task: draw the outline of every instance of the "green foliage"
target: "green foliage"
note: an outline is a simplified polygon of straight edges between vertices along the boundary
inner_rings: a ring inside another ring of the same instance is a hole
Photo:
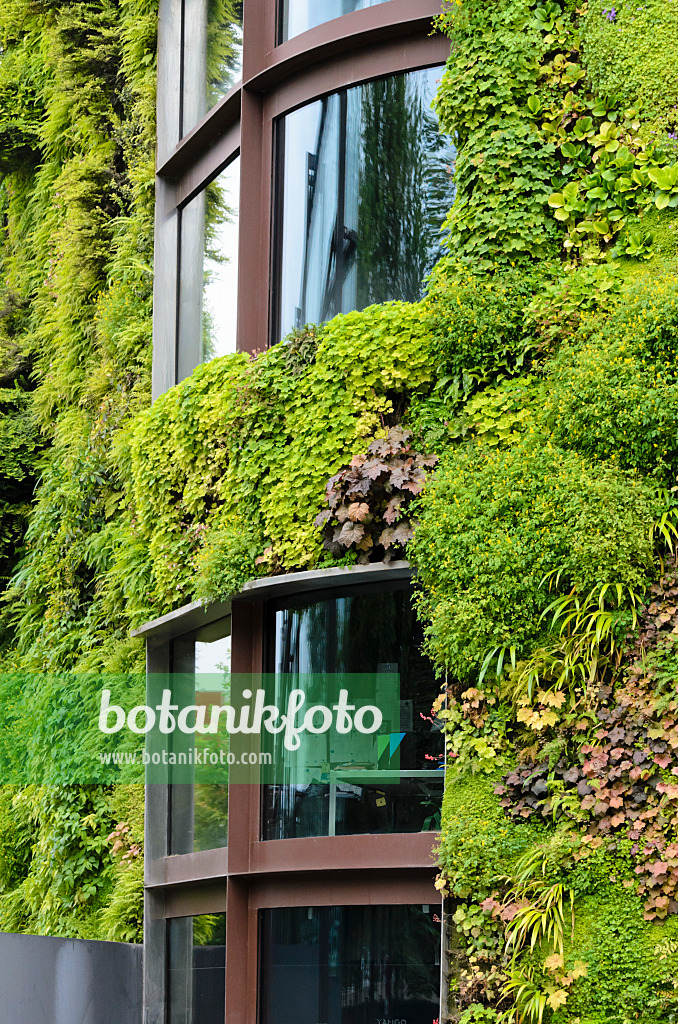
[[[464,410],[466,418],[465,428],[477,436],[482,437],[484,442],[491,445],[509,444],[518,440],[523,432],[533,422],[534,403],[540,384],[537,378],[528,375],[503,381],[496,387],[490,387],[477,394],[466,403]]]
[[[623,468],[652,474],[662,482],[673,483],[678,455],[678,391],[676,387],[676,357],[678,341],[678,281],[674,275],[666,275],[633,291],[603,323],[596,322],[589,334],[575,344],[564,346],[549,367],[544,416],[554,443],[560,446],[574,449],[591,458],[613,461]]]
[[[677,1018],[672,978],[678,866],[673,782],[676,717],[674,515],[678,425],[674,411],[675,317],[676,93],[672,60],[676,25],[671,3],[464,2],[448,3],[439,23],[454,45],[436,105],[443,124],[457,141],[456,200],[447,222],[455,261],[444,260],[431,278],[432,325],[441,374],[426,397],[416,397],[409,413],[441,460],[419,504],[419,525],[409,549],[419,577],[419,612],[427,622],[428,648],[446,677],[444,719],[450,757],[440,849],[443,889],[462,900],[453,916],[466,961],[453,984],[454,1020],[667,1022]],[[551,835],[559,856],[544,860],[543,878],[522,879],[517,850],[504,851],[505,870],[491,871],[504,826],[523,833],[528,863],[541,865],[545,834]],[[466,787],[479,787],[516,758],[479,813]],[[513,272],[511,287],[496,268],[537,258],[542,264],[538,281]],[[565,273],[543,261],[560,238],[570,262]],[[565,888],[576,904],[576,933],[565,927]],[[666,940],[647,924],[668,921]],[[490,851],[476,850],[490,828]]]
[[[444,710],[435,708],[439,719],[444,723],[449,771],[452,777],[473,774],[493,775],[507,763],[505,749],[507,716],[504,708],[499,707],[496,695],[490,691],[486,692],[476,687],[471,687],[462,693],[458,701],[448,689]]]
[[[29,395],[18,387],[0,389],[0,485],[2,492],[0,503],[0,579],[4,584],[9,578],[16,563],[17,553],[25,532],[30,499],[32,495],[36,471],[36,458],[40,444]]]
[[[2,127],[0,134],[0,169],[15,171],[24,163],[34,161],[39,151],[41,123],[43,112],[39,97],[47,82],[46,65],[41,51],[39,34],[34,29],[28,33],[22,33],[19,26],[13,24],[5,22],[2,41],[3,57],[0,63],[0,123]]]
[[[412,390],[430,388],[432,371],[427,342],[426,305],[395,302],[336,317],[320,330],[313,360],[299,359],[298,350],[279,345],[250,362],[245,355],[227,356],[198,368],[188,380],[161,397],[138,423],[131,452],[137,531],[147,545],[152,563],[152,598],[161,609],[171,607],[192,593],[194,567],[204,542],[200,565],[203,593],[223,592],[216,579],[223,570],[231,581],[242,583],[259,556],[270,569],[313,565],[320,556],[320,534],[313,521],[323,508],[326,479],[366,448],[366,441],[398,419]]]
[[[224,525],[216,525],[209,530],[204,544],[195,557],[196,572],[195,593],[197,597],[208,601],[225,600],[262,572],[259,566],[267,566],[268,557],[262,536],[250,533],[248,529],[249,525],[234,516],[234,520]]]
[[[428,622],[428,650],[439,663],[453,668],[455,676],[466,682],[479,670],[488,649],[507,644],[524,651],[539,638],[542,629],[540,617],[550,600],[543,580],[556,569],[583,591],[615,579],[628,588],[642,589],[651,577],[651,552],[647,534],[658,505],[651,486],[606,464],[593,464],[575,453],[561,450],[538,434],[530,433],[504,451],[479,442],[452,451],[443,458],[420,511],[420,524],[410,550],[423,588],[418,608]]]
[[[107,838],[110,854],[114,861],[113,874],[114,882],[110,900],[105,907],[101,916],[102,937],[110,941],[143,942],[144,868],[143,854],[144,786],[118,786],[112,798],[112,816],[117,819],[116,826]]]
[[[16,888],[25,877],[30,864],[32,831],[25,810],[25,802],[21,791],[16,787],[5,784],[0,789],[0,897]]]
[[[456,199],[447,221],[450,253],[430,275],[427,299],[374,306],[305,328],[253,359],[240,354],[211,361],[149,408],[156,5],[152,0],[89,0],[45,5],[9,0],[0,11],[0,355],[3,508],[0,558],[12,546],[3,622],[6,666],[0,693],[0,761],[33,762],[48,735],[66,752],[78,714],[90,714],[94,692],[83,671],[122,673],[135,694],[142,645],[129,639],[129,627],[195,597],[225,598],[256,576],[351,560],[369,532],[374,550],[392,527],[415,564],[429,651],[447,678],[443,710],[450,760],[440,843],[441,887],[457,901],[454,918],[467,961],[456,982],[457,1020],[670,1021],[678,867],[673,750],[677,747],[675,530],[676,421],[675,280],[653,253],[673,259],[672,213],[677,197],[671,74],[658,84],[673,44],[650,56],[637,30],[655,16],[661,34],[674,23],[670,5],[622,3],[611,19],[594,3],[465,0],[448,5],[439,22],[454,45],[436,105],[443,126],[457,141]],[[138,941],[141,927],[143,813],[138,789],[28,786],[0,792],[0,928]],[[210,102],[233,71],[241,10],[232,0],[214,0],[208,37]],[[323,551],[321,522],[329,482],[336,528],[351,530],[339,550]],[[580,265],[564,270],[552,258],[562,242]],[[55,688],[68,695],[69,716],[50,709]],[[629,79],[616,86],[619,52],[629,55]],[[205,942],[218,922],[209,918],[198,925]],[[45,708],[25,731],[27,707]],[[574,938],[569,918],[570,891],[577,911]]]
[[[21,792],[22,811],[35,831],[29,869],[19,884],[0,898],[0,927],[6,931],[24,930],[39,934],[56,934],[92,937],[91,911],[103,902],[110,887],[110,874],[102,869],[102,855],[106,842],[102,832],[110,820],[108,796],[95,787],[29,787]]]
[[[428,304],[429,328],[431,332],[439,373],[446,385],[456,387],[460,395],[473,390],[479,385],[504,374],[516,373],[526,362],[529,353],[537,347],[537,340],[526,317],[526,308],[533,294],[536,279],[520,270],[508,268],[492,277],[475,273],[447,257],[438,264],[430,281]]]
[[[456,199],[445,225],[449,230],[448,242],[457,257],[473,257],[477,268],[487,270],[498,262],[541,259],[556,252],[561,231],[565,229],[564,251],[577,258],[599,258],[601,247],[608,250],[629,218],[644,211],[653,198],[658,209],[678,205],[673,124],[675,103],[661,130],[643,126],[636,108],[638,95],[625,91],[627,111],[619,104],[619,90],[606,88],[605,75],[596,74],[596,46],[603,36],[611,60],[614,37],[614,69],[620,68],[616,43],[621,37],[632,50],[639,33],[630,10],[644,11],[643,22],[655,16],[669,33],[675,16],[653,3],[651,16],[633,0],[605,10],[598,0],[580,24],[581,9],[553,2],[533,4],[523,0],[504,0],[491,6],[475,0],[448,4],[437,25],[450,36],[453,46],[436,104],[442,126],[455,136],[459,150],[455,171]],[[652,243],[647,234],[635,233],[615,252],[633,257],[650,255]],[[583,63],[592,60],[593,91]]]
[[[557,249],[557,231],[545,207],[557,168],[554,146],[540,137],[525,104],[538,85],[538,63],[544,51],[542,27],[527,0],[507,0],[489,5],[479,0],[464,0],[464,4],[450,4],[438,20],[438,27],[451,37],[452,51],[435,103],[442,130],[452,134],[459,150],[455,170],[456,199],[444,227],[449,230],[447,243],[457,258],[471,256],[479,270],[520,258],[543,258]]]
[[[75,665],[118,672],[143,666],[142,644],[130,641],[126,591],[139,577],[139,561],[123,493],[128,462],[125,427],[149,401],[150,365],[155,106],[155,38],[158,8],[154,0],[83,0],[62,4],[9,0],[0,9],[0,208],[3,216],[0,237],[0,359],[3,504],[0,523],[2,576],[14,575],[4,597],[2,624],[3,666],[22,670],[2,680],[2,760],[18,765],[19,752],[37,757],[47,734],[65,739],[69,724],[49,719],[49,688],[58,681],[25,673],[48,665],[59,670]],[[0,817],[1,928],[101,938],[117,931],[139,939],[139,876],[134,897],[127,876],[116,870],[105,842],[115,822],[116,793],[93,788],[3,787]],[[63,703],[82,710],[83,677],[61,677]]]
[[[590,0],[584,23],[584,52],[587,69],[597,94],[607,97],[617,97],[623,105],[640,104],[644,113],[653,120],[667,114],[671,119],[669,126],[676,125],[675,108],[678,103],[678,68],[676,42],[678,35],[678,14],[672,4],[656,0],[622,0],[613,6],[617,17],[610,21],[604,12],[610,9],[605,0]]]
[[[566,227],[568,236],[564,244],[568,251],[580,249],[588,239],[607,244],[615,238],[633,213],[645,210],[653,198],[657,210],[678,206],[678,164],[666,165],[673,155],[651,145],[646,146],[637,134],[641,122],[632,119],[636,112],[632,110],[627,113],[629,121],[617,127],[615,123],[617,115],[605,110],[600,116],[606,118],[596,128],[591,120],[590,137],[577,146],[565,134],[561,140],[561,151],[566,161],[563,172],[578,171],[578,176],[549,197],[548,202],[554,210],[554,217]],[[647,234],[638,233],[628,238],[624,246],[613,249],[614,255],[650,256],[652,243]]]
[[[473,1004],[464,1011],[459,1019],[459,1024],[476,1024],[476,1022],[487,1022],[491,1024],[500,1020],[500,1017],[494,1009],[478,1004]]]
[[[449,893],[455,897],[465,899],[471,897],[477,902],[492,893],[495,877],[506,873],[528,847],[535,842],[538,832],[534,827],[526,824],[517,825],[506,818],[493,794],[494,783],[491,777],[473,776],[462,778],[453,773],[454,784],[446,787],[442,818],[442,831],[438,851]]]
[[[605,863],[607,870],[597,891],[583,899],[577,916],[574,944],[587,966],[587,975],[578,983],[568,1002],[568,1013],[596,1024],[602,1021],[620,1024],[640,1019],[651,1024],[673,1020],[675,1013],[673,978],[676,967],[675,943],[677,934],[675,924],[660,931],[642,920],[642,910],[631,890],[625,889],[618,879],[619,863],[612,857],[606,857]]]

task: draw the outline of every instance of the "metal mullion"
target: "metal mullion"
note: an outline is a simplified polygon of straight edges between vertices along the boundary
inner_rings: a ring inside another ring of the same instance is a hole
[[[241,83],[237,83],[222,100],[217,103],[184,137],[174,143],[170,151],[163,154],[162,160],[158,160],[157,173],[163,177],[175,177],[185,173],[202,155],[206,151],[210,149],[239,122],[241,103]]]
[[[165,918],[164,893],[147,887],[144,893],[143,1024],[165,1024],[167,1008],[167,975],[166,971],[167,941]],[[164,862],[169,846],[169,789],[167,785],[157,783],[152,786],[145,785],[145,835],[144,878],[146,887],[160,881],[164,875]],[[159,676],[161,680],[170,673],[170,642],[165,640],[147,642],[147,700],[149,704],[156,704]]]
[[[183,176],[176,181],[174,190],[176,206],[182,209],[198,195],[240,155],[240,133],[238,125],[236,130],[232,130],[228,137],[222,140],[222,144],[214,147],[205,154],[202,159],[191,166]]]

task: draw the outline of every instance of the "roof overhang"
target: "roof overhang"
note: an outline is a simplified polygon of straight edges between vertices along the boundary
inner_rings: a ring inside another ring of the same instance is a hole
[[[389,563],[376,563],[363,566],[337,567],[260,578],[245,584],[242,590],[226,601],[213,603],[200,601],[192,602],[146,623],[131,632],[132,637],[148,639],[172,639],[208,625],[230,615],[233,602],[244,600],[270,600],[286,596],[320,591],[340,587],[362,585],[391,581],[407,580],[411,578],[411,568],[408,561],[397,561]]]

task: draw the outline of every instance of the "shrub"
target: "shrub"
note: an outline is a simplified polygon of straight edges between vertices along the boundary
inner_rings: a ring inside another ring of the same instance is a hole
[[[564,451],[529,430],[522,440],[503,450],[480,442],[466,444],[444,456],[419,508],[420,522],[410,549],[421,586],[418,607],[428,622],[428,647],[435,660],[462,681],[475,677],[487,651],[497,645],[513,645],[523,651],[535,642],[542,628],[539,617],[552,598],[543,580],[553,570],[562,570],[562,582],[586,590],[613,580],[636,590],[645,588],[651,572],[651,548],[647,534],[658,507],[651,485],[610,465],[592,463],[575,452]]]
[[[478,383],[515,371],[524,364],[529,354],[537,345],[537,338],[524,314],[534,292],[535,278],[522,270],[510,268],[492,276],[477,274],[448,258],[439,263],[430,281],[428,318],[440,377],[450,377],[463,392],[472,391]]]
[[[555,444],[575,449],[592,458],[615,461],[622,469],[633,469],[653,474],[663,482],[673,483],[678,455],[678,277],[668,276],[648,285],[642,286],[603,323],[594,320],[597,330],[584,340],[564,347],[549,368],[544,417]]]

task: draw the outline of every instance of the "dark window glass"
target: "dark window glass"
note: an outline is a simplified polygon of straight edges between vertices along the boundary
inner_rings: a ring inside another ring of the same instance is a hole
[[[169,920],[168,928],[168,1024],[212,1024],[224,1020],[225,996],[225,944],[226,914],[212,914]]]
[[[434,906],[351,906],[343,907],[278,909],[263,911],[261,969],[261,1024],[373,1024],[380,1019],[405,1021],[409,1024],[432,1024],[439,1017],[440,937],[439,916]]]
[[[430,662],[421,654],[422,632],[412,608],[410,587],[404,586],[398,589],[369,588],[320,599],[309,594],[268,610],[267,651],[268,670],[279,679],[278,706],[286,706],[288,692],[296,686],[295,675],[372,674],[375,682],[378,706],[391,710],[383,722],[383,735],[397,747],[399,780],[380,762],[367,765],[362,761],[359,737],[355,736],[355,754],[347,759],[345,747],[335,759],[329,734],[317,736],[316,763],[308,766],[309,782],[265,786],[263,792],[263,838],[272,839],[324,835],[406,832],[438,829],[444,774],[438,769],[443,753],[443,736],[429,715],[439,688]],[[274,764],[294,767],[294,753],[287,750],[278,736],[273,756]],[[313,702],[332,703],[314,692]],[[384,680],[384,693],[378,695],[380,674]],[[301,756],[308,757],[309,745]]]
[[[217,103],[241,77],[243,8],[242,0],[183,0],[183,56],[181,134],[186,135],[211,107]]]
[[[307,30],[330,20],[361,9],[378,5],[386,0],[281,0],[279,7],[280,12],[279,31],[279,42],[283,42]]]
[[[196,704],[210,706],[226,704],[230,699],[230,663],[231,651],[230,618],[214,623],[174,643],[174,699],[181,706]],[[206,769],[193,768],[193,784],[184,781],[171,787],[171,806],[170,853],[183,854],[226,846],[228,837],[228,787],[226,777],[223,784],[201,781],[200,773]],[[198,750],[203,746],[228,751],[229,737],[225,732],[219,736],[187,735],[175,729],[169,738],[174,753]],[[180,768],[182,781],[186,779],[187,769]]]
[[[450,141],[439,133],[437,120],[430,107],[441,71],[437,68],[382,79],[325,97],[285,116],[278,124],[278,193],[280,205],[277,216],[277,340],[308,322],[325,322],[337,314],[393,299],[415,301],[421,297],[423,280],[442,253],[440,227],[453,202],[452,169],[456,153]]]

